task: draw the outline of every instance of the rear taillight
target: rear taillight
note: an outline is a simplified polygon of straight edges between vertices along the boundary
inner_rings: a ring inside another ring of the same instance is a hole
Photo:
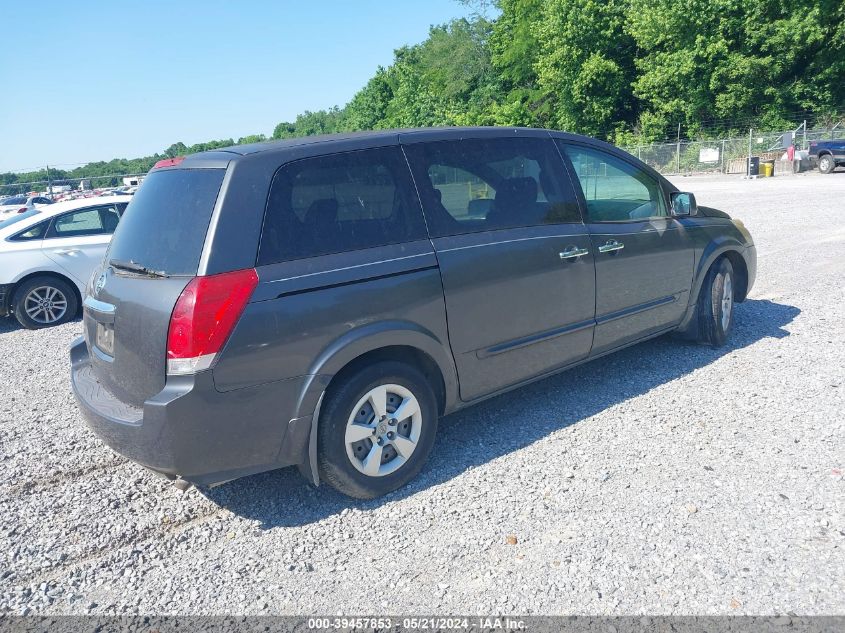
[[[17,213],[20,214],[24,213],[28,211],[28,209],[27,207],[23,207],[19,209],[18,209]]]
[[[196,277],[185,287],[176,303],[170,320],[167,345],[167,373],[173,375],[192,374],[210,367],[218,352],[222,349],[244,309],[258,283],[258,277],[254,268],[215,275]]]

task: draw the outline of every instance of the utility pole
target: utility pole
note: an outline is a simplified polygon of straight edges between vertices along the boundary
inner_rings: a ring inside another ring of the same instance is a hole
[[[680,174],[681,168],[681,157],[680,150],[681,152],[680,143],[680,135],[681,125],[680,121],[678,125],[677,138],[677,173]]]
[[[722,138],[722,147],[720,157],[721,172],[726,174],[727,169],[725,161],[725,152],[726,140]]]
[[[49,165],[46,165],[47,178],[48,184],[48,188],[47,190],[50,197],[52,198],[52,185],[51,181]]]
[[[803,122],[803,137],[802,150],[806,150],[808,149],[807,140],[807,123],[806,118]]]

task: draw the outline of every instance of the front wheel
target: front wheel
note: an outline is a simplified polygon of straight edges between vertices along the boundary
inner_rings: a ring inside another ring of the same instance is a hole
[[[834,171],[836,164],[835,160],[830,154],[825,154],[819,158],[818,166],[821,173],[828,174]]]
[[[318,429],[318,465],[321,478],[341,492],[355,498],[368,499],[384,495],[404,485],[417,475],[426,461],[434,443],[438,420],[436,401],[431,388],[423,375],[413,367],[399,362],[388,361],[376,363],[339,379],[338,384],[330,386],[321,410]]]
[[[699,333],[698,342],[717,347],[725,344],[732,328],[735,296],[734,291],[734,274],[732,266],[729,260],[723,257],[712,266],[708,272],[699,297],[698,308]]]

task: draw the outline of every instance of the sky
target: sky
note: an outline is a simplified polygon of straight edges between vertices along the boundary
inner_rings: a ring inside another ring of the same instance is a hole
[[[469,14],[472,10],[455,0],[295,0],[223,2],[212,0],[150,0],[132,3],[85,0],[64,1],[12,2],[3,7],[4,45],[0,51],[0,172],[30,170],[48,165],[63,168],[92,161],[152,155],[180,140],[188,145],[213,139],[234,138],[256,133],[271,134],[277,122],[293,120],[299,112],[345,105],[380,66],[391,64],[394,49],[425,40],[430,26]]]

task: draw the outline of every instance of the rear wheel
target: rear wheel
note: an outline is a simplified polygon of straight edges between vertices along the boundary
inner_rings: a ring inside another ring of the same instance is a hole
[[[732,328],[735,296],[734,291],[734,275],[732,266],[728,258],[722,258],[711,266],[701,290],[698,305],[698,315],[699,329],[698,342],[717,347],[725,344]]]
[[[398,362],[388,361],[374,364],[340,379],[337,385],[331,386],[321,410],[318,431],[318,465],[321,478],[339,491],[352,497],[366,499],[384,495],[404,485],[418,474],[428,457],[435,439],[438,419],[435,397],[424,376],[415,368]]]
[[[56,277],[45,275],[31,278],[23,283],[16,289],[12,303],[13,314],[22,326],[28,329],[38,329],[58,325],[69,321],[76,315],[78,308],[78,302],[75,292],[68,283]]]
[[[818,164],[819,170],[821,173],[828,174],[832,172],[835,168],[836,164],[835,160],[832,155],[826,154],[819,157]]]

